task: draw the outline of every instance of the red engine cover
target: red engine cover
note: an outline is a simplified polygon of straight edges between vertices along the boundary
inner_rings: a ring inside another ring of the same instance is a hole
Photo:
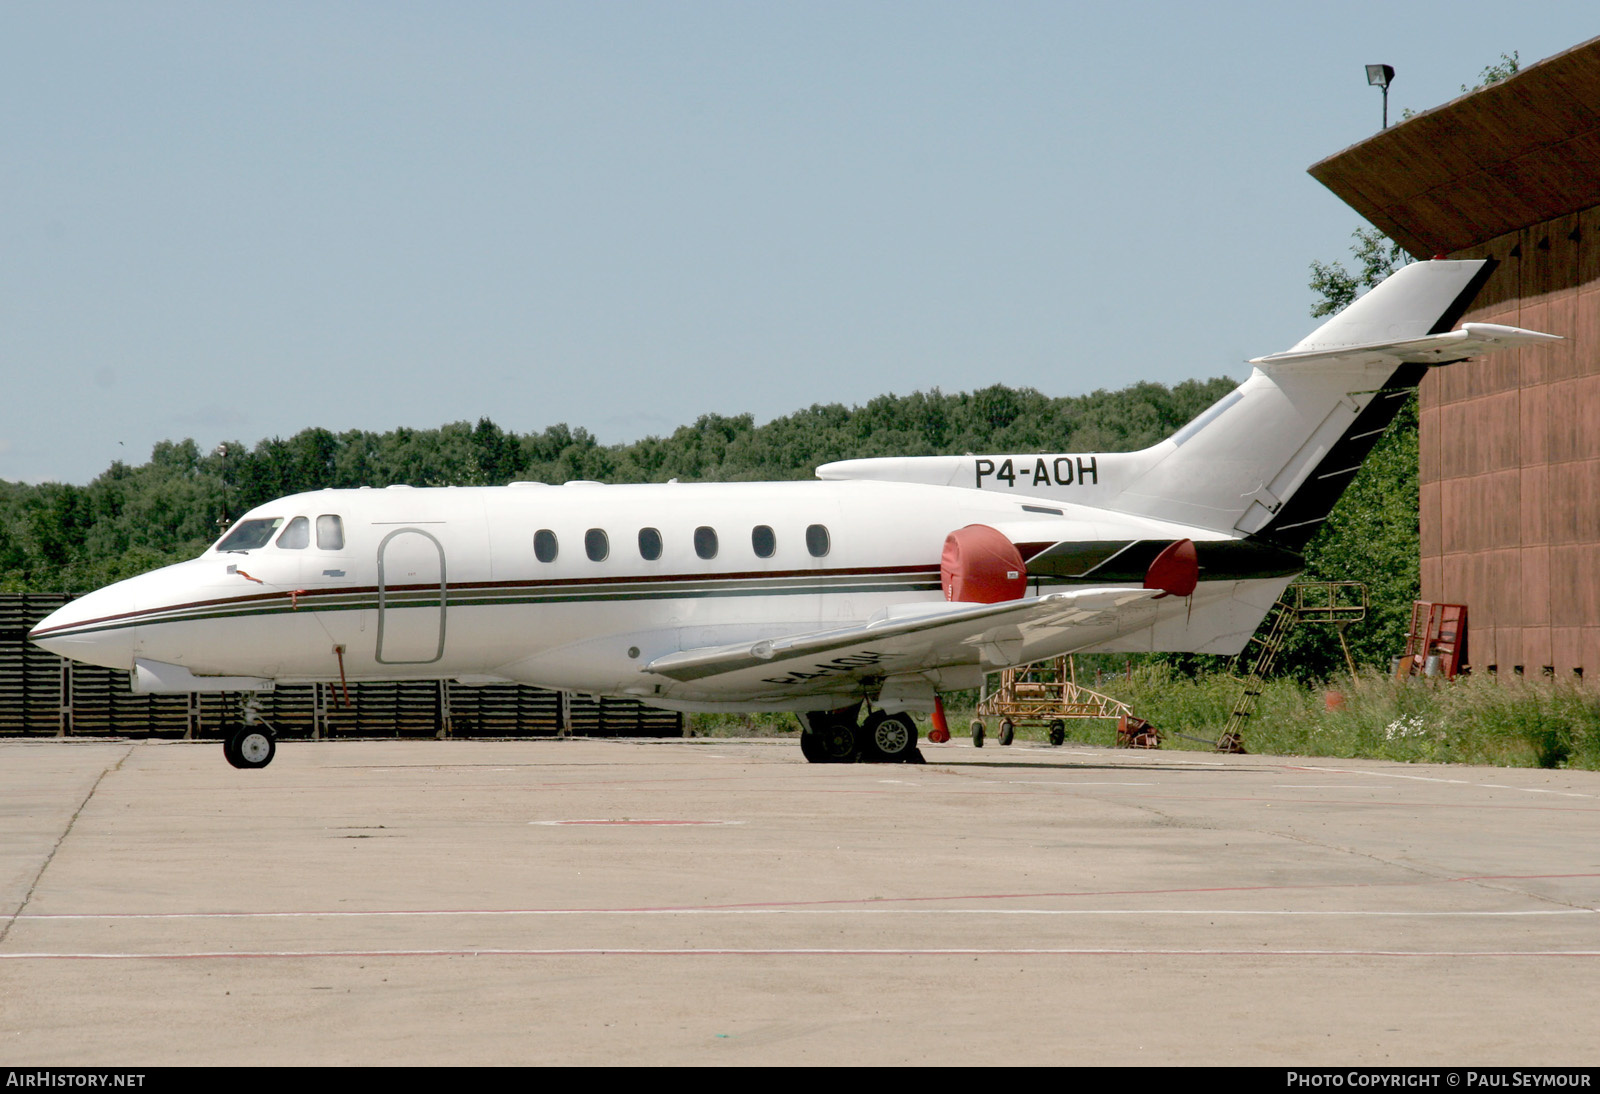
[[[1154,560],[1148,570],[1143,584],[1145,588],[1161,589],[1164,594],[1188,597],[1194,592],[1198,581],[1198,565],[1197,550],[1192,540],[1182,539],[1169,544]]]
[[[941,583],[947,600],[952,602],[995,603],[1021,598],[1026,591],[1026,570],[1020,554],[1014,544],[995,528],[974,523],[951,533],[946,537],[941,562]]]

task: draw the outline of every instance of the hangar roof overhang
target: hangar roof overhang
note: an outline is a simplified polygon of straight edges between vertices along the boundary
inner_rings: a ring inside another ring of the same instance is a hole
[[[1311,166],[1308,172],[1417,258],[1453,253],[1527,226],[1600,204],[1600,41],[1600,36],[1531,66],[1509,78],[1412,117]]]

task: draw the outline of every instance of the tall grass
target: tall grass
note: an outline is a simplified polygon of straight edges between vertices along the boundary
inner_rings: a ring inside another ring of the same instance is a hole
[[[1258,753],[1378,758],[1402,761],[1600,769],[1600,694],[1575,685],[1544,680],[1519,680],[1414,678],[1400,682],[1380,673],[1370,673],[1322,686],[1305,686],[1288,679],[1269,680],[1242,734],[1247,749]],[[1173,731],[1215,740],[1243,688],[1237,680],[1220,672],[1187,678],[1157,664],[1135,669],[1128,678],[1109,681],[1105,688],[1165,733],[1164,747],[1204,747],[1171,737]]]
[[[1250,753],[1380,759],[1408,762],[1457,763],[1600,770],[1600,693],[1571,684],[1539,679],[1502,681],[1484,678],[1394,680],[1378,672],[1321,686],[1306,686],[1289,679],[1270,679],[1242,733]],[[1124,701],[1162,733],[1163,748],[1202,749],[1219,736],[1243,687],[1238,679],[1217,671],[1188,677],[1160,663],[1144,665],[1102,684],[1100,689]],[[799,723],[789,714],[693,715],[688,722],[691,736],[792,736]],[[1068,720],[1068,739],[1105,745],[1115,743],[1115,724],[1105,720]],[[969,701],[950,696],[946,709],[952,733],[965,737],[973,715]],[[1044,739],[1043,726],[1018,727],[1020,739]],[[998,730],[997,719],[986,719],[990,739]],[[927,718],[918,718],[923,733],[927,733]]]

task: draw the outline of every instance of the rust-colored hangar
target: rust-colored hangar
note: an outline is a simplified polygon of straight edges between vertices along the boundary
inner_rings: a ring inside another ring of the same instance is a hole
[[[1600,678],[1600,37],[1498,82],[1403,122],[1310,167],[1311,174],[1416,257],[1491,258],[1498,264],[1463,320],[1506,324],[1561,334],[1567,340],[1430,370],[1420,389],[1420,506],[1422,599],[1466,603],[1471,614],[1470,660],[1477,671]]]

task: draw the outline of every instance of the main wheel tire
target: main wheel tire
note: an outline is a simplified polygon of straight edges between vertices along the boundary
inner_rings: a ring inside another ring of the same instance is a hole
[[[912,718],[903,712],[892,715],[879,711],[869,716],[864,727],[864,742],[866,750],[873,760],[885,762],[900,762],[910,759],[917,751],[918,731]]]
[[[998,742],[1001,746],[1007,747],[1013,744],[1015,728],[1014,724],[1009,719],[1001,721],[998,736]]]
[[[243,769],[259,769],[268,766],[274,757],[276,748],[275,737],[271,730],[261,726],[245,726],[236,731],[230,739],[228,757],[235,767]]]
[[[827,760],[823,762],[846,763],[854,762],[857,756],[858,747],[856,729],[852,724],[840,721],[832,723],[820,732],[820,743]]]
[[[237,734],[237,730],[226,731],[223,741],[224,757],[231,766],[240,769],[242,765],[234,747]]]
[[[1049,743],[1053,746],[1059,747],[1065,743],[1065,724],[1063,720],[1057,719],[1049,723],[1048,734]]]
[[[983,721],[975,720],[971,723],[970,730],[970,734],[973,747],[978,748],[983,748],[985,737],[985,727]]]
[[[822,734],[810,728],[804,728],[801,733],[800,744],[803,756],[809,763],[822,763],[831,762],[831,758],[827,752],[822,739]]]

